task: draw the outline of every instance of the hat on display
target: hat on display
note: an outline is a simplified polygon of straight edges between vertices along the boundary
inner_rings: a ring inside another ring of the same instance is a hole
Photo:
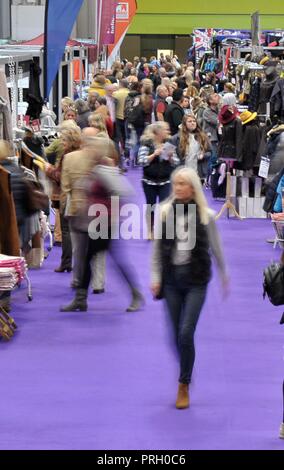
[[[277,41],[274,41],[270,43],[269,42],[268,47],[277,47],[278,45]]]
[[[219,120],[222,125],[224,125],[228,124],[234,120],[238,115],[238,111],[236,107],[234,106],[230,106],[226,105],[222,107],[220,112],[219,115]]]
[[[268,56],[266,56],[264,57],[260,60],[260,65],[264,65],[271,60],[270,59]]]
[[[236,106],[236,97],[234,93],[226,93],[223,97],[223,105],[234,106]]]
[[[254,120],[257,116],[257,112],[251,113],[253,112],[248,111],[244,111],[244,112],[240,114],[240,118],[241,120],[243,125],[244,125]]]

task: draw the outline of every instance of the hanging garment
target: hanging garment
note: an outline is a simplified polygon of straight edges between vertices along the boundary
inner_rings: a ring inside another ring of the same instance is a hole
[[[264,156],[268,156],[267,149],[267,135],[271,127],[270,125],[260,126],[260,142],[258,152],[255,163],[255,166],[259,167],[261,162],[261,158]]]
[[[26,205],[26,188],[23,171],[20,169],[18,165],[14,163],[13,159],[8,159],[1,162],[3,168],[10,173],[11,189],[14,201],[16,212],[17,221],[19,228],[23,224],[27,216]]]
[[[247,124],[243,126],[243,145],[242,156],[241,169],[246,170],[250,170],[254,168],[256,161],[258,153],[260,143],[261,139],[261,132],[258,124],[256,121],[252,121]]]
[[[12,123],[10,107],[5,99],[1,96],[0,97],[0,139],[2,139],[12,143],[13,141]]]
[[[277,77],[273,77],[270,81],[265,80],[261,82],[260,87],[259,100],[259,104],[257,112],[261,115],[266,115],[267,105],[270,101],[275,85],[279,79],[278,75]],[[275,114],[274,113],[272,105],[271,111],[271,115]]]
[[[272,176],[276,174],[283,169],[284,165],[284,124],[274,128],[268,133],[267,154],[270,159],[269,175]]]
[[[274,110],[273,114],[277,114],[281,119],[283,122],[284,118],[284,79],[279,79],[276,83],[273,89],[271,97],[271,104]]]
[[[0,70],[0,95],[8,104],[9,102],[9,93],[7,85],[7,79],[4,70]]]
[[[0,166],[0,195],[1,193],[0,202],[0,252],[7,255],[14,256],[19,256],[20,252],[20,246],[17,222],[15,209],[13,197],[11,191],[10,177],[10,173]]]
[[[242,152],[242,124],[239,118],[235,118],[232,122],[223,125],[221,141],[220,141],[218,149],[218,159],[235,159],[239,161],[241,160]]]
[[[35,135],[31,136],[33,137],[24,137],[23,141],[32,152],[39,156],[44,157],[44,141],[42,137]]]
[[[248,110],[251,112],[256,112],[258,108],[259,104],[260,88],[260,80],[261,79],[257,78],[253,81],[251,88],[251,91],[248,104]]]
[[[41,114],[44,102],[41,95],[40,86],[40,76],[42,72],[41,68],[39,66],[36,62],[32,62],[30,66],[30,80],[29,89],[27,95],[26,100],[29,104],[28,111],[27,109],[26,115],[30,117],[32,121],[39,119]]]

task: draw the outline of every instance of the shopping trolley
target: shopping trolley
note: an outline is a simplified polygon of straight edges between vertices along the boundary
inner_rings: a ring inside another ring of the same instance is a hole
[[[278,244],[284,251],[284,220],[282,221],[276,221],[272,220],[272,223],[276,234],[273,247],[275,250]]]

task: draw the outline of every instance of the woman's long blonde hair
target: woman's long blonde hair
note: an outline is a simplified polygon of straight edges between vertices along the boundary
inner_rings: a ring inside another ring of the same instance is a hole
[[[199,144],[202,151],[202,152],[206,152],[210,146],[208,137],[207,136],[202,130],[199,126],[197,120],[196,116],[193,114],[188,114],[190,115],[185,115],[183,118],[181,127],[180,132],[180,150],[183,160],[185,156],[187,148],[189,136],[189,132],[186,124],[188,119],[192,119],[195,120],[196,124],[196,129],[192,134],[196,140]]]
[[[95,112],[90,115],[88,119],[90,126],[93,127],[101,132],[107,132],[107,130],[104,116],[102,114],[98,113]]]
[[[76,127],[66,128],[62,130],[61,136],[61,140],[64,140],[68,142],[69,150],[68,148],[68,153],[70,153],[74,151],[79,150],[82,144],[82,134],[81,130],[77,125]]]
[[[149,79],[144,79],[142,82],[142,91],[141,102],[145,113],[150,113],[152,109],[153,103],[152,92],[153,94],[153,84],[151,80]]]
[[[204,225],[208,225],[210,218],[210,214],[214,214],[209,207],[203,191],[200,179],[197,173],[191,168],[182,167],[177,169],[173,172],[171,180],[172,182],[172,188],[175,180],[179,177],[186,181],[193,189],[193,199],[196,204],[198,208],[201,222]],[[170,197],[161,207],[162,212],[162,216],[165,217],[176,198],[173,190]]]

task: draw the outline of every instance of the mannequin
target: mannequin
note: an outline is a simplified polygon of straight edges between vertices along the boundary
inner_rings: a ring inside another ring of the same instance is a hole
[[[243,128],[243,132],[242,143],[243,147],[242,151],[242,155],[241,170],[252,170],[256,164],[256,161],[260,144],[261,138],[261,133],[257,119],[257,113],[252,113],[249,111],[244,111],[240,116]]]
[[[242,219],[241,218],[231,200],[231,169],[236,161],[240,161],[242,153],[242,124],[238,116],[238,112],[236,106],[223,106],[219,115],[219,121],[222,125],[222,135],[218,150],[218,158],[225,161],[227,169],[227,178],[226,201],[218,215],[217,219],[221,216],[226,209],[228,209],[228,217],[230,209],[238,219]]]
[[[265,115],[266,113],[267,103],[269,103],[274,89],[275,85],[279,79],[279,75],[277,69],[278,62],[274,61],[270,61],[265,64],[264,74],[264,78],[260,84],[259,97],[258,114]],[[273,109],[271,109],[271,115],[274,115]]]
[[[219,115],[219,120],[222,125],[222,134],[218,149],[218,158],[223,160],[228,159],[233,161],[241,159],[242,145],[242,124],[238,116],[238,112],[236,106],[230,106],[226,105],[223,106]]]

